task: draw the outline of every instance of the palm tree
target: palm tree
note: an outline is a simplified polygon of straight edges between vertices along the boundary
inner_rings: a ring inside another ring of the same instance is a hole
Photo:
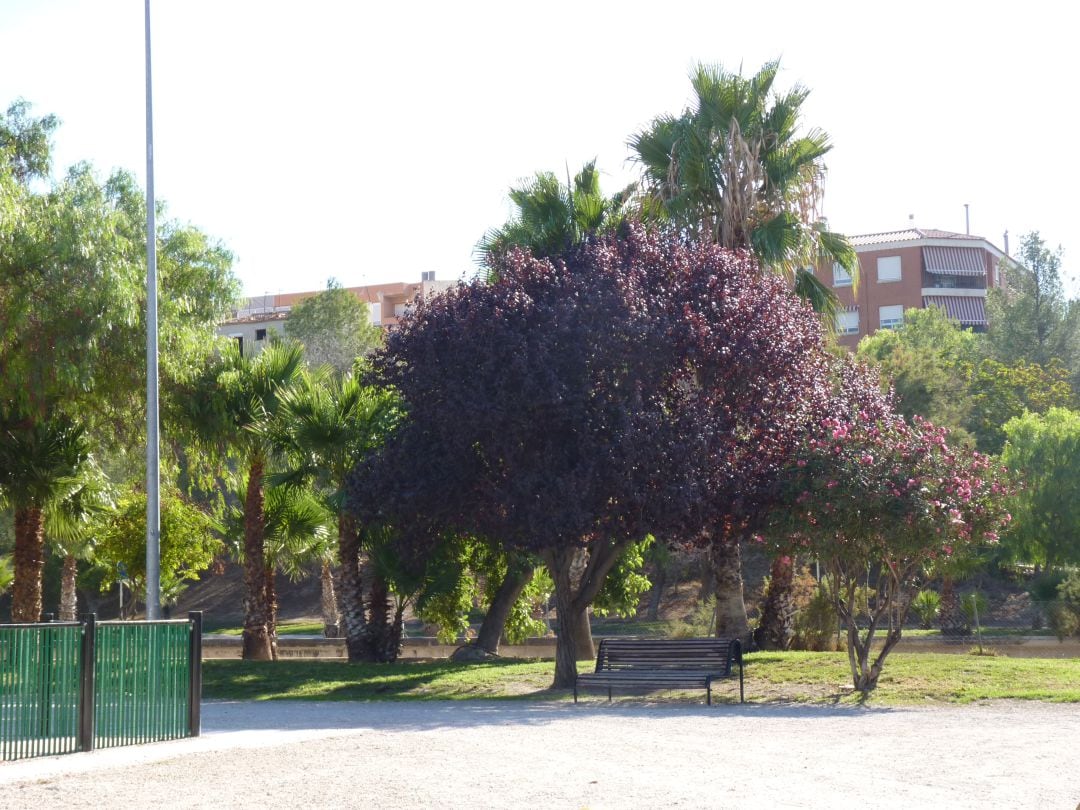
[[[66,416],[57,414],[45,419],[32,419],[22,414],[2,413],[0,417],[0,494],[14,512],[15,533],[12,620],[16,622],[35,622],[40,620],[42,609],[42,577],[44,566],[44,532],[46,511],[56,502],[71,494],[73,482],[90,456],[88,443],[82,426]]]
[[[94,521],[114,507],[113,499],[107,478],[92,458],[87,460],[72,481],[69,493],[65,497],[53,501],[45,512],[44,535],[62,559],[60,600],[58,614],[59,621],[75,621],[77,610],[76,577],[78,561],[92,559],[94,544]]]
[[[847,238],[831,231],[820,214],[825,173],[824,156],[832,149],[827,134],[816,127],[802,132],[801,109],[810,91],[798,85],[784,94],[773,89],[779,66],[779,60],[768,62],[750,78],[717,66],[698,65],[690,76],[696,104],[678,117],[662,116],[629,141],[641,169],[648,208],[664,215],[672,226],[694,238],[707,240],[727,248],[751,250],[764,266],[788,277],[796,294],[808,301],[830,327],[835,326],[838,303],[832,291],[818,280],[812,269],[825,259],[839,263],[858,285],[858,258]],[[746,638],[749,630],[744,601],[739,537],[713,540],[709,554],[717,586],[717,634]]]
[[[825,172],[824,157],[832,148],[826,133],[817,128],[801,133],[801,108],[810,91],[798,85],[785,93],[774,92],[779,60],[768,62],[749,79],[718,66],[698,65],[691,75],[696,105],[678,117],[660,116],[628,143],[642,168],[645,194],[652,210],[664,213],[670,222],[688,234],[734,249],[749,249],[768,267],[789,276],[797,293],[811,303],[831,323],[835,320],[836,298],[815,276],[812,268],[824,259],[838,262],[858,284],[858,260],[847,238],[831,231],[820,214]]]
[[[600,190],[599,177],[594,160],[588,162],[564,187],[552,172],[539,172],[523,185],[511,189],[510,198],[516,210],[511,219],[503,227],[487,231],[477,246],[477,253],[492,280],[498,258],[511,247],[524,247],[537,256],[557,256],[582,242],[588,237],[617,226],[624,218],[636,186],[632,185],[611,197],[604,197]]]
[[[277,660],[277,619],[276,574],[280,571],[294,581],[304,576],[312,562],[325,560],[330,551],[330,534],[328,528],[333,519],[318,498],[308,489],[269,486],[264,495],[264,573],[268,607],[268,628],[273,659]],[[246,564],[244,541],[245,515],[240,507],[229,510],[226,531],[233,554],[242,564]]]
[[[266,572],[266,504],[264,488],[268,465],[275,449],[269,430],[278,413],[282,396],[300,377],[303,364],[303,349],[299,344],[279,343],[270,345],[254,358],[243,357],[236,348],[225,353],[225,369],[216,378],[217,401],[232,429],[225,440],[239,456],[246,474],[243,514],[244,606],[245,614],[241,654],[245,660],[273,660],[273,613]]]
[[[283,396],[278,438],[279,446],[288,448],[290,461],[287,470],[273,478],[276,484],[299,487],[312,481],[323,496],[326,505],[337,516],[338,532],[337,550],[341,566],[341,598],[349,661],[380,659],[388,646],[385,638],[387,585],[377,566],[372,566],[372,599],[365,605],[361,572],[362,531],[345,507],[345,480],[358,461],[380,446],[399,418],[396,399],[391,392],[365,385],[353,374],[338,375],[327,367],[306,377],[304,381]]]

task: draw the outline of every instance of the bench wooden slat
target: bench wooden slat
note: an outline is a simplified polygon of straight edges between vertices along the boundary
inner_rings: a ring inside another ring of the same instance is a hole
[[[647,689],[706,688],[710,706],[712,680],[734,676],[733,665],[739,664],[740,702],[743,701],[743,665],[740,641],[727,639],[609,639],[601,640],[595,672],[579,675],[575,683],[574,698],[577,703],[578,688],[607,688],[611,700],[611,688],[618,687]]]

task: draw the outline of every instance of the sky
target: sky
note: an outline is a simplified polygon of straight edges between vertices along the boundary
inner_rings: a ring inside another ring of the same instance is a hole
[[[234,269],[247,295],[321,289],[331,276],[347,286],[418,279],[425,270],[446,281],[473,275],[475,242],[509,217],[508,188],[542,169],[564,176],[596,157],[605,191],[614,192],[638,176],[625,143],[659,114],[681,112],[690,101],[689,71],[698,61],[753,72],[767,59],[781,57],[781,85],[811,88],[803,120],[831,136],[824,210],[832,228],[852,235],[918,226],[964,232],[966,202],[972,231],[1002,248],[1006,229],[1014,253],[1021,234],[1038,229],[1049,245],[1064,247],[1063,272],[1071,294],[1080,294],[1080,250],[1074,196],[1080,185],[1080,162],[1070,158],[1077,135],[1076,81],[1080,73],[1073,18],[1066,4],[1046,2],[702,3],[562,2],[359,3],[342,0],[151,0],[155,185],[171,216],[217,237],[236,255]],[[90,160],[103,175],[122,167],[146,182],[143,0],[0,0],[0,107],[20,97],[63,121],[55,139],[55,174],[77,161]]]

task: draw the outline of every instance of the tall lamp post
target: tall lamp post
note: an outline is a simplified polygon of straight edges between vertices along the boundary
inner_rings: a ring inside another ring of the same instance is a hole
[[[146,196],[147,216],[147,332],[146,340],[147,368],[147,390],[146,413],[147,419],[146,476],[147,510],[146,531],[146,619],[153,620],[160,618],[160,502],[158,374],[157,272],[155,205],[153,157],[150,0],[145,0],[146,146],[147,172]]]

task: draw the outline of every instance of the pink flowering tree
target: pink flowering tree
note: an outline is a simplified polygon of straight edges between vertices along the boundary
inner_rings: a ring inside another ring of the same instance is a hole
[[[913,599],[939,565],[998,539],[998,532],[1010,519],[1004,508],[1004,471],[987,456],[947,444],[947,431],[921,419],[909,424],[889,410],[873,374],[853,364],[845,369],[834,405],[806,439],[803,453],[787,472],[783,483],[788,505],[774,513],[773,525],[785,538],[781,549],[787,553],[800,552],[816,555],[828,573],[828,592],[847,631],[848,653],[855,688],[867,692],[875,688],[886,658],[899,641]],[[860,600],[861,588],[868,583],[876,590],[871,600]],[[873,651],[880,632],[885,636],[875,655]]]

